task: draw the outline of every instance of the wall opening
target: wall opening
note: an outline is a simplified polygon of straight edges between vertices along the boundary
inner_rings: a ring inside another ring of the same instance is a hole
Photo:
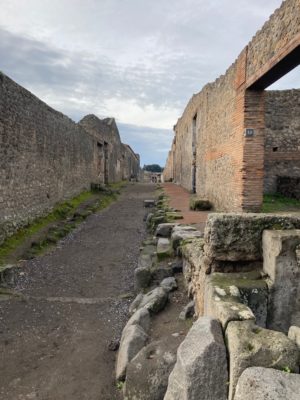
[[[108,184],[109,180],[108,163],[109,161],[108,144],[107,142],[106,142],[104,142],[104,183],[107,184]]]

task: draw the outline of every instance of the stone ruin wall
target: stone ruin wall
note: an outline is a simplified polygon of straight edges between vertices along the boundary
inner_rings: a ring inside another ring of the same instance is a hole
[[[279,190],[277,183],[279,177],[287,177],[300,178],[300,90],[286,90],[282,91],[267,91],[265,99],[266,103],[266,108],[265,119],[266,123],[265,134],[265,167],[264,190],[267,193],[273,193]]]
[[[101,120],[95,117],[101,127],[94,137],[85,130],[82,123],[77,124],[61,113],[54,110],[35,96],[0,72],[0,227],[0,243],[19,228],[35,218],[42,215],[59,202],[72,197],[89,188],[92,182],[99,182],[99,148],[97,144],[104,137],[110,149],[109,182],[125,179],[139,168],[139,157],[121,143],[117,127],[113,119]]]
[[[196,188],[198,195],[211,201],[217,209],[225,211],[259,211],[262,202],[264,163],[265,92],[261,90],[249,90],[248,88],[262,76],[292,47],[293,41],[300,42],[300,7],[299,0],[287,0],[282,5],[270,18],[241,53],[235,63],[227,70],[226,74],[217,79],[214,83],[206,85],[201,92],[193,96],[175,127],[175,150],[168,158],[166,168],[168,174],[171,169],[170,163],[174,163],[172,176],[176,182],[191,191],[191,173],[192,157],[191,130],[193,119],[197,113],[197,140],[196,149],[197,181]],[[244,128],[252,128],[256,131],[254,137],[244,137]]]

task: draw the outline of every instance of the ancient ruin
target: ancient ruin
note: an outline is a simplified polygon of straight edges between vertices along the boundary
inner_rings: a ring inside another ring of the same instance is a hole
[[[115,120],[111,118],[101,120],[93,115],[86,116],[77,124],[61,113],[54,110],[6,76],[0,72],[0,161],[1,165],[0,186],[0,243],[19,228],[48,211],[57,203],[90,188],[91,183],[109,183],[138,178],[140,166],[139,156],[127,145],[122,143]]]
[[[171,180],[198,194],[200,198],[205,198],[212,202],[218,211],[259,211],[262,203],[263,192],[278,190],[284,186],[283,192],[298,196],[299,188],[300,133],[299,128],[299,90],[266,92],[265,89],[299,64],[300,54],[300,17],[298,0],[287,0],[274,13],[225,73],[213,83],[209,83],[197,94],[192,97],[174,128],[175,134],[164,173],[165,181]]]

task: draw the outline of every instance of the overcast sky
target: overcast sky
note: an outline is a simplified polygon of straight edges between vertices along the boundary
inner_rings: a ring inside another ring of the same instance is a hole
[[[172,129],[192,94],[199,92],[206,83],[214,80],[228,68],[251,38],[273,11],[281,4],[281,0],[7,0],[0,0],[0,70],[25,87],[53,107],[77,121],[87,114],[93,113],[100,117],[112,116],[116,118],[123,142],[130,144],[140,154],[142,163],[159,163],[163,165],[173,137]],[[275,88],[300,87],[297,76],[298,69],[276,84]]]

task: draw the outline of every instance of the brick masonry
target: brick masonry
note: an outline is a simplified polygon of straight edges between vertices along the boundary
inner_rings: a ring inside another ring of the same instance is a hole
[[[85,130],[83,123],[77,124],[61,113],[56,111],[0,72],[0,245],[6,236],[12,234],[20,227],[51,209],[55,204],[65,199],[73,197],[85,189],[89,189],[92,182],[99,182],[103,180],[101,168],[102,156],[99,144],[105,140],[109,149],[108,159],[109,167],[108,183],[123,179],[127,179],[136,173],[139,168],[139,157],[132,151],[130,147],[121,143],[117,127],[113,119],[100,120],[96,117],[85,117],[99,122],[99,130],[92,135]]]
[[[261,207],[264,183],[265,151],[265,128],[267,115],[265,109],[269,99],[264,90],[255,88],[255,84],[272,72],[274,67],[300,46],[300,0],[286,0],[241,53],[233,65],[219,78],[213,83],[208,84],[197,94],[192,97],[174,128],[175,137],[166,165],[164,176],[165,181],[172,179],[190,191],[193,185],[193,163],[195,164],[196,190],[199,197],[209,199],[219,211],[259,211]],[[254,136],[245,137],[245,128],[254,128]],[[193,132],[195,128],[196,154],[193,154]],[[276,73],[277,78],[281,73],[280,68]]]

